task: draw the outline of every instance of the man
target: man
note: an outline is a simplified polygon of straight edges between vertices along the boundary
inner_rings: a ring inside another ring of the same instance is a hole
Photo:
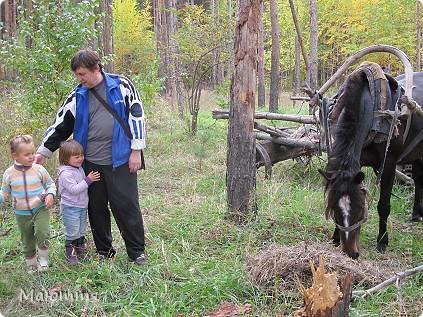
[[[123,76],[105,73],[102,68],[98,54],[90,49],[82,49],[75,54],[71,61],[71,68],[80,84],[70,93],[58,111],[54,123],[47,130],[41,145],[37,150],[36,161],[41,164],[59,147],[61,142],[67,140],[73,133],[73,138],[83,145],[85,156],[84,169],[87,174],[91,171],[100,171],[100,181],[93,183],[89,189],[89,202],[88,211],[90,224],[97,253],[103,258],[113,258],[116,252],[112,245],[111,222],[109,204],[125,244],[128,256],[136,264],[141,265],[146,264],[144,228],[138,200],[137,172],[142,166],[142,151],[145,147],[146,138],[144,112],[138,93],[131,81]],[[101,99],[105,100],[109,107],[103,104]]]

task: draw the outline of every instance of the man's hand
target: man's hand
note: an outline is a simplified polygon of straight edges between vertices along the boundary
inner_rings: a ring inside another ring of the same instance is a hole
[[[54,196],[51,194],[47,194],[45,197],[45,202],[46,208],[51,208],[53,206],[54,202]]]
[[[35,163],[37,164],[44,165],[45,161],[46,161],[46,157],[41,154],[37,153],[35,155]]]
[[[138,171],[141,167],[141,156],[140,154],[141,150],[132,150],[132,151],[129,158],[129,169],[131,173],[134,173]]]

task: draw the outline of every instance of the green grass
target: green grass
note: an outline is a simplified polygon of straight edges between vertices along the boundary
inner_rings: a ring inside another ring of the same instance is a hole
[[[30,275],[26,273],[19,245],[19,236],[10,207],[3,205],[0,220],[0,235],[12,229],[8,234],[0,237],[0,311],[8,316],[203,316],[215,309],[224,301],[252,305],[252,316],[274,316],[278,313],[289,316],[303,304],[299,292],[261,291],[249,282],[246,272],[246,257],[257,253],[269,244],[294,245],[302,241],[329,241],[334,225],[323,218],[323,196],[322,181],[316,170],[325,164],[324,158],[314,158],[309,165],[289,160],[275,165],[272,180],[265,180],[263,171],[259,170],[257,178],[258,215],[256,220],[246,225],[238,226],[226,219],[225,167],[227,122],[211,120],[211,112],[200,112],[198,137],[193,138],[188,135],[185,124],[164,105],[148,116],[148,147],[146,151],[147,169],[139,174],[140,201],[145,223],[149,263],[144,267],[136,267],[127,261],[124,245],[117,229],[113,227],[114,244],[118,251],[116,259],[107,263],[96,260],[91,244],[90,260],[77,267],[69,267],[64,260],[61,223],[57,216],[52,216],[51,267],[47,273]],[[393,191],[400,198],[392,197],[392,212],[389,222],[390,246],[383,256],[375,251],[378,220],[376,209],[378,191],[374,184],[374,177],[366,171],[370,197],[370,209],[369,220],[362,229],[362,258],[374,261],[392,261],[411,268],[423,263],[422,224],[411,225],[407,223],[412,202],[410,190],[399,185]],[[418,316],[421,312],[423,278],[421,274],[405,280],[400,288],[390,287],[368,298],[356,300],[351,304],[350,316]],[[83,299],[73,300],[19,301],[21,289],[39,292],[54,289],[88,296]],[[0,172],[11,163],[7,154],[7,145],[3,143]],[[48,166],[53,173],[54,167],[51,161]]]

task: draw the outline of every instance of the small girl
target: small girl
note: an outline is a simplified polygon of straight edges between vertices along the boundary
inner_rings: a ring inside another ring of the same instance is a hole
[[[61,194],[60,208],[64,224],[65,244],[65,256],[70,264],[77,264],[79,260],[84,258],[86,254],[86,249],[85,236],[87,228],[88,189],[90,183],[100,180],[100,175],[98,171],[92,171],[86,176],[81,166],[84,160],[83,146],[74,140],[68,140],[61,143],[59,151],[59,165],[58,178],[59,190]]]
[[[34,163],[35,155],[35,149],[31,135],[17,135],[10,142],[10,146],[11,156],[15,163],[4,172],[0,194],[0,205],[7,198],[12,198],[12,203],[21,237],[28,272],[45,271],[48,267],[48,242],[50,230],[50,213],[46,208],[52,207],[56,193],[56,187],[54,182],[45,168],[41,165]],[[37,248],[38,250],[38,264],[37,261]]]

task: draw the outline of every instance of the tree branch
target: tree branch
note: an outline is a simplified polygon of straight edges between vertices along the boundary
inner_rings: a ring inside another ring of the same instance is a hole
[[[4,237],[8,235],[12,229],[13,228],[9,228],[9,229],[5,231],[5,232],[0,235],[0,237]]]
[[[395,283],[399,284],[400,281],[406,277],[419,273],[423,272],[423,265],[421,265],[414,268],[401,272],[397,273],[393,276],[387,280],[379,284],[374,287],[367,290],[355,291],[352,292],[353,297],[360,297],[364,298],[369,295],[387,287],[388,286]]]
[[[254,117],[256,119],[278,120],[308,124],[317,124],[317,119],[312,115],[302,115],[288,114],[284,114],[264,112],[255,112]],[[228,119],[229,115],[229,110],[216,109],[212,111],[212,117],[215,119]]]

